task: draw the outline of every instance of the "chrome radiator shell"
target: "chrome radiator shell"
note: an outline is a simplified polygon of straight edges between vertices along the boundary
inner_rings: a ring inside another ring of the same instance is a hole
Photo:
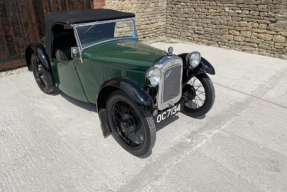
[[[169,107],[171,103],[177,103],[180,99],[182,95],[182,74],[183,62],[181,58],[175,55],[170,57],[166,56],[157,61],[157,63],[153,66],[161,69],[162,78],[158,86],[157,101],[157,106],[158,110],[163,110]]]

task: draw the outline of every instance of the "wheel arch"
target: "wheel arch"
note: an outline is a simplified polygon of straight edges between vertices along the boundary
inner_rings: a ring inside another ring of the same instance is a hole
[[[144,91],[138,83],[126,77],[115,77],[106,81],[101,85],[97,98],[97,108],[99,112],[102,108],[105,108],[106,102],[109,96],[113,91],[120,90],[124,92],[126,94],[144,111],[151,111],[154,109],[154,105],[152,99],[146,91]]]
[[[128,78],[124,77],[115,77],[106,81],[101,85],[97,98],[97,109],[100,121],[101,121],[101,126],[103,133],[104,137],[106,137],[110,135],[112,131],[109,125],[107,115],[106,104],[110,95],[115,91],[119,90],[123,91],[126,95],[132,99],[141,110],[146,111],[151,111],[154,109],[154,105],[151,98],[148,94],[148,93],[143,90],[138,83]]]
[[[29,70],[32,71],[31,64],[31,58],[32,54],[36,54],[41,62],[41,64],[44,68],[45,70],[49,72],[53,75],[52,73],[52,69],[51,65],[50,60],[47,55],[45,48],[41,43],[35,42],[30,42],[26,48],[25,52],[26,64]]]
[[[107,86],[100,89],[99,95],[98,93],[97,104],[97,110],[100,111],[101,109],[105,109],[106,107],[106,103],[108,99],[109,96],[115,91],[119,90],[119,88],[114,86]]]

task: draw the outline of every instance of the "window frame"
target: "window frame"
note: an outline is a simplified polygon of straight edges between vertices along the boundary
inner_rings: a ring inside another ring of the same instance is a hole
[[[90,23],[74,24],[72,25],[74,30],[74,32],[76,39],[79,50],[81,56],[82,51],[89,48],[94,46],[100,44],[108,42],[117,40],[130,39],[138,39],[136,26],[135,22],[135,18],[134,17],[132,18],[120,19],[104,21],[88,22]],[[130,21],[128,20],[132,20],[134,25],[135,35],[135,37],[120,37],[107,40],[105,40],[98,42],[94,43],[83,48],[81,44],[77,29],[77,27],[81,27],[90,25],[101,24],[111,23],[125,21]]]

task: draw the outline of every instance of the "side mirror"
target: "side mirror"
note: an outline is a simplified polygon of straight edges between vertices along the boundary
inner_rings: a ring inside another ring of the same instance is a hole
[[[78,50],[78,48],[76,47],[72,47],[71,50],[71,58],[77,58]]]

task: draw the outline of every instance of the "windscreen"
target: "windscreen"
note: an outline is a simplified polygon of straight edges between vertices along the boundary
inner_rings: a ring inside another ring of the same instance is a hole
[[[126,21],[121,21],[113,22],[98,24],[97,23],[89,25],[81,26],[77,26],[76,28],[82,48],[88,47],[90,45],[104,41],[111,40],[113,40],[121,38],[136,38],[136,34],[134,26],[133,20],[124,20]]]

